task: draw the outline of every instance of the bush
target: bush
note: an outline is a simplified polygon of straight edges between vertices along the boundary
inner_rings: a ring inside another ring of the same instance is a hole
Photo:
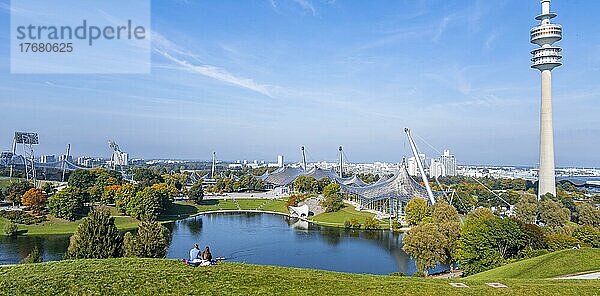
[[[12,222],[19,224],[23,224],[28,225],[41,223],[45,221],[45,217],[36,217],[24,211],[0,211],[0,217],[7,219]]]
[[[4,232],[7,236],[12,237],[17,235],[18,233],[18,225],[15,223],[11,222],[7,224],[6,224],[4,228]]]
[[[95,208],[89,214],[81,223],[75,233],[71,236],[65,259],[90,259],[95,258],[100,259],[120,257],[123,249],[122,239],[114,223],[114,219],[110,215],[108,208]]]
[[[165,258],[171,239],[169,230],[156,221],[145,221],[140,224],[137,233],[135,235],[130,232],[126,233],[124,240],[124,256],[129,257],[158,258]]]
[[[594,227],[590,226],[584,226],[577,228],[573,233],[573,237],[579,240],[588,246],[595,248],[600,248],[600,230]]]
[[[288,199],[285,204],[287,208],[291,206],[294,207],[298,206],[299,200],[299,199],[298,195],[291,195]]]
[[[551,252],[546,249],[539,249],[535,250],[529,249],[525,249],[520,252],[520,256],[524,259],[532,258],[536,257],[550,253]]]
[[[589,226],[600,227],[600,211],[593,205],[588,203],[584,203],[576,207],[578,215],[578,220],[579,224]]]
[[[345,228],[352,229],[360,229],[361,227],[361,223],[357,220],[359,219],[354,218],[353,219],[345,220],[344,225]]]
[[[77,219],[83,215],[84,211],[84,206],[83,204],[85,196],[81,191],[73,187],[68,187],[58,192],[50,198],[48,202],[48,206],[49,212],[55,216],[55,217],[73,221]]]
[[[21,263],[28,264],[37,263],[42,262],[43,258],[42,255],[37,246],[33,248],[31,252],[27,257],[23,259]]]
[[[365,229],[374,230],[380,229],[379,221],[372,217],[367,217],[365,218],[364,227]]]
[[[571,236],[563,234],[551,234],[546,236],[546,242],[550,251],[556,251],[565,249],[569,249],[582,244],[580,240]]]

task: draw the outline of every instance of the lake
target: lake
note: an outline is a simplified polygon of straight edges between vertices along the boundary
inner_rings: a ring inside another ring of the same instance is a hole
[[[273,214],[246,213],[242,214],[213,214],[194,217],[168,224],[172,232],[172,241],[166,258],[186,258],[194,243],[198,243],[202,249],[209,245],[214,257],[225,257],[227,261],[243,262],[254,264],[307,268],[356,273],[385,274],[400,272],[410,275],[416,271],[415,263],[402,249],[402,234],[385,231],[361,231],[319,226]],[[69,236],[56,236],[26,236],[14,238],[0,237],[0,264],[11,264],[20,262],[36,245],[41,250],[45,261],[60,260],[67,249]],[[444,269],[440,267],[436,271]]]

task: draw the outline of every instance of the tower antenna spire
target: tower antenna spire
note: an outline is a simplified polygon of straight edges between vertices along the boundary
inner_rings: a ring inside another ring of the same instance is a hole
[[[552,76],[551,71],[555,68],[562,65],[562,49],[553,45],[562,39],[562,26],[550,23],[552,19],[558,15],[550,10],[550,6],[551,0],[541,0],[542,13],[535,18],[541,22],[538,26],[533,27],[530,31],[531,39],[531,43],[538,45],[540,47],[531,51],[532,57],[532,68],[537,69],[541,72],[541,98],[540,121],[540,154],[538,178],[538,199],[545,194],[550,193],[556,196],[555,175],[555,166],[553,132],[552,95]]]

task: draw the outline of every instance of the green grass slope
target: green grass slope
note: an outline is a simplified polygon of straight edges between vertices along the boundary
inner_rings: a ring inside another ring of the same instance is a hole
[[[468,277],[468,279],[486,280],[487,279],[542,279],[555,277],[583,272],[600,270],[600,249],[583,248],[578,250],[563,250],[532,258],[516,262]],[[600,283],[598,287],[600,294]]]
[[[497,289],[487,286],[484,281],[470,279],[460,280],[428,279],[408,277],[363,275],[267,266],[259,266],[234,263],[224,263],[216,266],[192,268],[174,260],[128,258],[124,259],[63,261],[28,265],[20,265],[0,267],[0,295],[592,295],[598,292],[598,284],[593,281],[584,281],[532,280],[514,279],[501,281],[510,288]],[[466,283],[470,288],[454,288],[449,285],[450,281]]]

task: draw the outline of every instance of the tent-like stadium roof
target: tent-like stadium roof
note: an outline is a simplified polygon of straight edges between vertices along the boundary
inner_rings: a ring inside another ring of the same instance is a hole
[[[341,184],[341,190],[348,194],[354,194],[360,196],[364,203],[391,198],[394,199],[399,199],[406,202],[415,197],[426,198],[427,194],[426,189],[411,178],[406,170],[403,166],[398,172],[388,179],[369,185],[360,187]]]
[[[296,178],[307,173],[301,168],[292,167],[284,167],[277,170],[267,176],[264,180],[264,182],[278,186],[284,186],[293,183]]]

